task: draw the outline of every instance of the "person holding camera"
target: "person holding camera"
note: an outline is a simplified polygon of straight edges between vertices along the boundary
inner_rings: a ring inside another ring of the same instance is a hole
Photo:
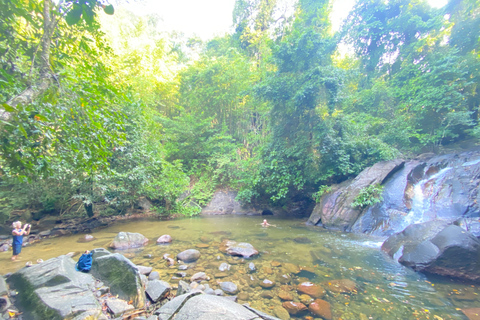
[[[12,232],[13,237],[13,241],[12,245],[13,251],[12,261],[16,260],[17,256],[20,254],[23,242],[23,236],[25,235],[29,235],[31,230],[31,225],[29,224],[25,224],[22,229],[22,223],[19,221],[15,221],[12,225],[14,229]]]

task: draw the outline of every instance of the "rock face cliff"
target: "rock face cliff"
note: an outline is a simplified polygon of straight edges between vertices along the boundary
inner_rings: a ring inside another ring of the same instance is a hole
[[[332,191],[321,198],[309,219],[309,223],[327,228],[390,237],[382,244],[382,250],[401,263],[417,271],[473,281],[480,281],[480,196],[478,189],[480,182],[480,150],[452,154],[440,155],[425,155],[410,161],[395,161],[378,163],[364,170],[354,179],[332,187]],[[363,188],[375,184],[383,185],[382,201],[372,206],[360,209],[351,207],[355,199]]]
[[[327,228],[385,236],[400,232],[411,224],[437,220],[460,224],[465,228],[475,233],[478,228],[478,220],[480,216],[480,196],[478,192],[478,186],[480,182],[480,151],[476,150],[461,153],[441,155],[424,155],[416,159],[404,162],[400,160],[378,163],[371,167],[364,170],[354,179],[333,187],[331,192],[323,196],[310,217],[309,223],[323,226]],[[383,201],[373,206],[362,209],[354,209],[351,204],[362,188],[377,183],[383,185]]]

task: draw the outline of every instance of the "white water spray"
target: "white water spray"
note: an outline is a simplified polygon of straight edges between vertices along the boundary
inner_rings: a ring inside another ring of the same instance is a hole
[[[404,219],[402,228],[412,224],[424,222],[428,220],[425,214],[429,212],[431,205],[431,201],[430,196],[425,196],[424,192],[426,188],[427,183],[432,182],[433,186],[437,185],[441,185],[445,177],[447,172],[453,168],[450,167],[446,167],[435,174],[429,177],[418,182],[413,188],[414,194],[412,201],[412,208],[408,214]],[[434,195],[433,191],[431,194]]]

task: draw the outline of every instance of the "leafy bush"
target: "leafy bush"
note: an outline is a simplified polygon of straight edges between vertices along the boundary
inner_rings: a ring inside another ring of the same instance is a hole
[[[331,186],[323,185],[321,185],[316,193],[313,194],[313,199],[318,203],[319,203],[321,198],[323,194],[328,193],[332,190]]]
[[[378,185],[370,185],[362,189],[358,195],[354,200],[351,205],[354,208],[362,209],[380,202],[383,201],[382,193],[384,188],[383,186],[376,184]]]

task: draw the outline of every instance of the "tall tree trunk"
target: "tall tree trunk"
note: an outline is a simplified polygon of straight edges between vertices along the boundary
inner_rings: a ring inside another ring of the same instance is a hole
[[[26,105],[32,103],[34,100],[48,89],[52,83],[53,76],[51,71],[50,60],[50,50],[51,40],[55,26],[55,21],[51,15],[52,0],[44,0],[43,16],[44,18],[43,27],[44,31],[43,36],[41,39],[41,45],[42,49],[40,57],[40,76],[36,83],[30,86],[18,95],[14,97],[7,102],[8,106],[15,107],[20,104]],[[7,121],[11,119],[12,114],[0,106],[0,119]]]

